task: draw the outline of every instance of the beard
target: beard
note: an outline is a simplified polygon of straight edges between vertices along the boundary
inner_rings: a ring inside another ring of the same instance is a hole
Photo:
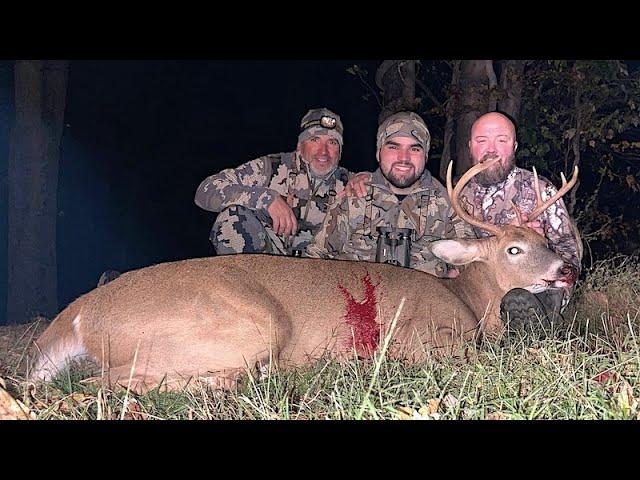
[[[388,172],[381,171],[383,175],[395,188],[406,188],[414,184],[421,176],[424,169],[418,173],[414,167],[413,174],[409,175],[401,176],[393,172],[393,164]]]
[[[508,176],[515,166],[515,154],[511,154],[504,166],[501,162],[492,167],[477,174],[474,178],[481,186],[486,187],[503,182]],[[482,157],[479,163],[482,163],[487,160],[498,157],[496,155],[488,154]]]
[[[331,175],[337,168],[339,162],[339,158],[338,161],[325,163],[325,162],[320,164],[315,161],[308,162],[308,169],[312,177],[316,179],[323,179]]]

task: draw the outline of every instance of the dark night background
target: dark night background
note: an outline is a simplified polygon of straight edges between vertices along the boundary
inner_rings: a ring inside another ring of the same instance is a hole
[[[294,150],[301,116],[310,108],[325,106],[340,114],[345,126],[345,145],[341,164],[352,170],[375,169],[375,134],[379,109],[375,100],[363,101],[364,86],[345,70],[354,62],[374,73],[381,60],[275,61],[167,61],[74,61],[70,62],[59,174],[57,243],[59,309],[94,286],[104,269],[125,271],[160,262],[211,255],[213,251],[207,237],[215,214],[200,209],[193,202],[195,190],[202,179],[226,167],[233,167],[264,154]],[[7,162],[10,130],[13,119],[13,61],[1,61],[0,72],[0,250],[7,252]],[[7,255],[0,255],[0,324],[6,323]]]
[[[69,65],[65,119],[59,170],[57,235],[58,309],[96,286],[100,274],[107,269],[126,271],[161,262],[213,255],[208,237],[214,214],[200,209],[192,202],[196,188],[205,177],[224,168],[235,166],[265,154],[294,150],[301,116],[310,108],[325,106],[340,114],[345,126],[345,143],[341,164],[353,171],[375,169],[375,135],[380,108],[374,99],[363,100],[367,88],[346,69],[354,63],[374,74],[382,60],[219,60],[99,60],[72,60]],[[14,115],[13,61],[0,61],[0,249],[7,253],[7,168],[10,131]],[[6,323],[7,259],[6,254],[0,255],[0,324]],[[437,174],[438,161],[432,161],[427,167]],[[640,61],[628,61],[631,70],[637,70]]]

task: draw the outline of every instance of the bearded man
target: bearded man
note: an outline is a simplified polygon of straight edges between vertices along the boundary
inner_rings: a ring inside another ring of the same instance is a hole
[[[426,169],[431,136],[425,123],[417,113],[405,111],[390,116],[379,126],[377,134],[377,160],[380,167],[371,175],[366,187],[367,191],[364,197],[343,197],[330,208],[319,231],[307,248],[306,255],[311,257],[386,262],[420,270],[441,277],[449,277],[457,275],[457,270],[432,254],[430,247],[431,242],[446,238],[461,238],[474,236],[470,226],[456,215],[451,206],[446,189]]]
[[[546,238],[551,249],[558,254],[579,273],[581,267],[582,245],[577,229],[561,198],[535,219],[528,219],[526,215],[536,208],[534,173],[516,166],[515,157],[518,146],[515,125],[508,117],[498,112],[490,112],[478,118],[471,128],[469,147],[473,165],[498,157],[500,161],[493,167],[478,174],[465,186],[460,195],[460,201],[467,211],[479,220],[497,225],[513,224],[518,222],[517,208],[524,224],[533,229]],[[502,301],[501,308],[503,318],[514,329],[542,321],[544,327],[561,320],[561,312],[567,304],[574,289],[551,289],[540,292],[532,292],[522,289],[514,289],[506,294]],[[556,187],[544,177],[538,177],[543,202],[557,193]],[[473,227],[478,237],[488,236],[489,232]]]
[[[201,208],[218,214],[211,230],[210,239],[218,255],[245,253],[262,253],[300,256],[319,228],[326,213],[337,194],[341,193],[349,178],[351,172],[339,165],[343,147],[343,125],[339,116],[325,107],[309,110],[301,120],[296,151],[266,155],[231,169],[226,169],[203,180],[197,189],[194,201]]]

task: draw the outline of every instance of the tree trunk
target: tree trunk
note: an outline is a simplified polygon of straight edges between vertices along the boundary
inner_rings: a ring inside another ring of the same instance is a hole
[[[446,104],[445,110],[446,120],[444,128],[443,150],[440,162],[439,174],[440,180],[445,181],[446,177],[447,168],[451,158],[451,144],[453,136],[455,119],[455,113],[458,107],[460,92],[459,81],[460,83],[460,73],[461,61],[457,60],[452,62],[452,77],[450,89],[450,94]]]
[[[460,67],[460,89],[461,93],[460,104],[456,118],[456,139],[455,143],[456,169],[456,174],[461,176],[471,165],[471,160],[468,145],[472,123],[483,114],[490,110],[490,105],[496,101],[491,96],[490,85],[495,87],[496,79],[492,60],[463,60]]]
[[[8,171],[8,284],[7,323],[24,323],[39,314],[51,316],[57,312],[57,281],[56,240],[57,193],[59,153],[65,103],[68,61],[15,61],[15,104],[16,116],[11,138]]]
[[[498,110],[509,115],[517,122],[519,117],[522,99],[522,93],[524,81],[524,74],[525,62],[520,60],[501,61],[501,70],[500,87],[505,96],[498,103]]]
[[[412,60],[384,60],[376,72],[376,83],[382,93],[383,103],[383,107],[378,120],[380,124],[389,116],[397,112],[406,110],[415,111],[420,101],[415,97],[416,85],[416,61]]]

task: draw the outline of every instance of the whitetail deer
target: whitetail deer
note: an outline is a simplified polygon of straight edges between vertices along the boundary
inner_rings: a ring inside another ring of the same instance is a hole
[[[166,381],[167,386],[180,386],[191,377],[204,377],[216,385],[229,387],[238,374],[257,365],[273,362],[281,367],[302,365],[325,354],[338,358],[354,355],[369,358],[378,347],[404,297],[388,355],[420,362],[434,351],[445,350],[482,332],[500,331],[499,303],[508,290],[518,287],[538,291],[551,287],[567,287],[575,283],[575,271],[566,268],[564,260],[547,248],[546,240],[532,230],[517,226],[498,227],[478,223],[458,205],[457,196],[464,184],[476,173],[492,165],[492,161],[473,167],[452,191],[450,168],[447,181],[451,199],[458,214],[470,223],[492,231],[496,236],[475,240],[441,240],[433,243],[433,253],[453,265],[467,265],[456,279],[443,279],[415,270],[385,264],[247,254],[195,259],[161,264],[132,271],[78,298],[62,311],[37,341],[31,379],[48,379],[75,357],[88,357],[102,365],[112,381],[142,391]],[[539,207],[540,212],[560,196],[555,197]]]

